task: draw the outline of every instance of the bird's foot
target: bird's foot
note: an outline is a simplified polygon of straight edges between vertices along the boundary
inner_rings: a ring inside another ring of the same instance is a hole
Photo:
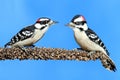
[[[84,49],[80,48],[76,48],[72,50],[77,51],[82,51],[80,50],[86,51]]]
[[[32,49],[33,48],[37,47],[35,45],[31,45]]]
[[[75,48],[72,50],[76,51],[80,51],[82,49],[80,48]]]
[[[25,46],[25,48],[35,48],[35,45],[31,45],[29,46]]]
[[[96,53],[96,51],[89,51],[88,54],[89,57],[92,58],[92,55]]]
[[[20,49],[27,54],[29,54],[29,51],[23,46],[18,46],[19,50]]]

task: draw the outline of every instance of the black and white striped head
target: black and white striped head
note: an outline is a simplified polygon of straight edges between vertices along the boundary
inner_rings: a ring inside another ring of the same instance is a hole
[[[71,22],[67,24],[69,26],[74,29],[77,28],[82,31],[84,31],[88,29],[87,23],[84,17],[85,16],[79,15],[75,15],[71,21]]]
[[[51,18],[44,17],[42,17],[38,19],[35,24],[35,28],[42,30],[43,29],[52,25],[53,24],[57,23],[57,22],[50,19]]]

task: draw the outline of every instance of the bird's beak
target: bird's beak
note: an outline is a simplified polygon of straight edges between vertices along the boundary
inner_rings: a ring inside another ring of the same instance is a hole
[[[60,23],[56,21],[52,21],[54,22],[51,24],[55,24]]]
[[[64,25],[66,26],[70,26],[70,24],[68,23],[66,24]]]
[[[49,25],[53,25],[59,23],[56,21],[52,21],[49,23]]]
[[[64,26],[74,27],[74,24],[70,22],[71,23],[69,23]]]

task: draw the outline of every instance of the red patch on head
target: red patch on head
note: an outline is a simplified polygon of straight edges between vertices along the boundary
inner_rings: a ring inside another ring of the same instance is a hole
[[[82,17],[81,15],[82,21],[86,21],[83,15]]]
[[[36,23],[40,23],[40,17],[36,22]]]

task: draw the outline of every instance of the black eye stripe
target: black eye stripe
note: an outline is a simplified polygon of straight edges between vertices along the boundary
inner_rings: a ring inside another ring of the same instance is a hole
[[[45,24],[45,21],[40,21],[40,24]]]
[[[45,21],[41,21],[38,23],[42,24],[46,24],[50,22],[50,20],[43,20]]]
[[[79,25],[83,25],[87,22],[85,21],[81,21],[79,22],[74,22],[74,24]]]
[[[46,21],[40,21],[40,24],[46,24],[48,22]]]

